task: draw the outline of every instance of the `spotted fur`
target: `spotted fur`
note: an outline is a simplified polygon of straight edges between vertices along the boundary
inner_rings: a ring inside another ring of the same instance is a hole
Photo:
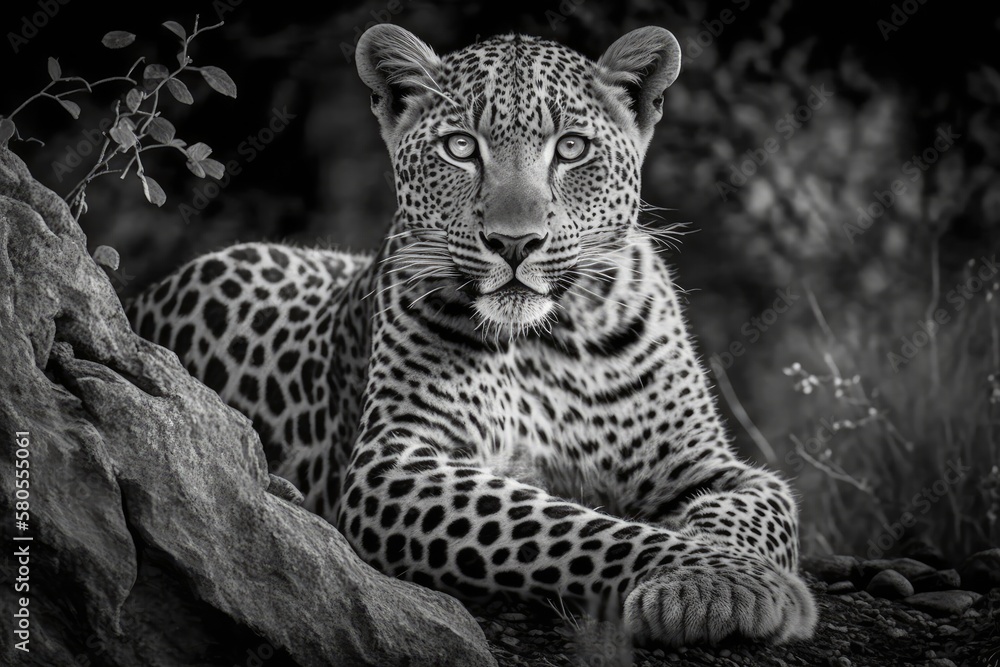
[[[679,48],[668,31],[650,27],[627,34],[596,63],[554,42],[512,35],[493,38],[444,57],[401,28],[383,24],[368,31],[357,46],[358,66],[394,164],[398,206],[392,229],[375,257],[265,244],[243,244],[197,259],[137,299],[130,313],[138,333],[174,350],[192,372],[254,421],[273,469],[304,492],[306,506],[338,525],[364,560],[386,573],[471,599],[497,594],[567,602],[622,618],[637,636],[669,644],[718,640],[732,634],[778,641],[810,636],[816,616],[810,594],[797,574],[797,511],[788,485],[775,474],[743,462],[732,451],[686,329],[668,270],[638,220],[641,165],[667,88],[679,71]]]

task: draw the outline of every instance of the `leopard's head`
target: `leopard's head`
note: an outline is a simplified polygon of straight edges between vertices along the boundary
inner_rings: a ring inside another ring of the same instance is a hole
[[[655,27],[640,28],[621,37],[595,62],[562,45],[541,39],[514,35],[494,37],[443,57],[408,31],[387,23],[370,28],[360,39],[356,52],[359,75],[372,91],[372,107],[392,159],[398,203],[397,220],[407,236],[407,257],[420,271],[416,275],[443,281],[468,296],[476,313],[486,325],[514,333],[541,326],[554,315],[561,298],[581,277],[599,275],[629,241],[640,211],[640,169],[655,126],[662,115],[663,93],[680,72],[680,47],[670,31]]]

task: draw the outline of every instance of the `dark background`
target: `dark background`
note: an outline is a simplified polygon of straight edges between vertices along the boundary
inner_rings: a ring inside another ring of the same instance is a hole
[[[237,100],[214,93],[196,73],[182,75],[195,99],[190,107],[166,98],[159,106],[189,144],[205,141],[221,163],[237,159],[242,170],[217,191],[185,168],[182,154],[167,149],[144,156],[146,172],[162,185],[168,200],[159,209],[146,202],[136,177],[101,176],[87,188],[89,211],[80,219],[92,249],[109,244],[122,255],[114,280],[124,299],[198,254],[239,241],[262,239],[367,249],[379,242],[395,207],[388,160],[351,56],[356,39],[368,22],[390,20],[414,32],[443,54],[495,33],[517,31],[556,39],[595,58],[622,33],[647,24],[666,26],[678,37],[685,55],[681,77],[667,92],[664,118],[649,150],[644,175],[644,200],[664,209],[647,223],[691,222],[680,253],[665,249],[688,302],[687,311],[741,453],[794,476],[803,508],[803,540],[807,552],[890,553],[915,536],[956,557],[1000,540],[1000,439],[1000,320],[996,273],[988,259],[1000,249],[1000,84],[997,10],[975,2],[683,2],[569,0],[531,3],[344,2],[333,4],[227,2],[153,3],[38,0],[4,3],[0,113],[7,115],[47,83],[46,58],[58,57],[64,74],[93,80],[123,74],[138,56],[174,67],[177,43],[162,21],[225,25],[194,40],[193,63],[225,68],[240,88]],[[76,121],[51,100],[38,99],[14,118],[21,136],[46,142],[10,142],[42,182],[64,195],[86,174],[94,154],[66,173],[67,160],[130,87],[117,82],[71,98],[84,109]],[[253,159],[243,142],[267,127],[276,110],[293,117]],[[895,181],[907,188],[864,230],[857,212],[887,199]],[[907,164],[949,130],[958,137],[922,169]],[[136,33],[137,42],[121,50],[105,49],[100,38],[111,29]],[[746,181],[720,195],[720,185],[745,161]],[[938,312],[941,323],[930,337],[920,324]],[[779,292],[787,294],[785,312],[771,311]],[[781,119],[797,111],[803,121],[796,127]],[[833,93],[820,104],[815,89]]]

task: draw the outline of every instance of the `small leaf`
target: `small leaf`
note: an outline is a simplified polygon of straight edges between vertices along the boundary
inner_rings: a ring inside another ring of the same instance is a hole
[[[61,68],[58,62],[58,60],[49,56],[47,66],[49,75],[53,81],[58,81],[61,77]]]
[[[146,66],[143,72],[143,77],[144,81],[158,82],[169,77],[169,70],[164,65],[158,64],[151,64]]]
[[[129,45],[134,42],[136,37],[134,34],[124,31],[110,31],[102,39],[102,44],[106,47],[112,49],[118,49]]]
[[[120,124],[126,127],[130,130],[135,130],[135,125],[131,118],[127,117],[120,118]]]
[[[147,127],[148,132],[154,139],[163,144],[169,144],[174,137],[176,130],[171,122],[161,117],[156,117],[151,120]]]
[[[74,102],[67,100],[62,99],[58,99],[58,101],[63,108],[75,119],[78,119],[81,111],[79,105]]]
[[[129,147],[134,145],[139,142],[132,129],[126,125],[122,125],[120,129],[123,136],[128,143]]]
[[[184,49],[183,51],[178,52],[176,56],[178,63],[181,67],[185,67],[191,62],[191,58],[185,55]]]
[[[210,158],[201,161],[200,165],[206,173],[214,179],[221,180],[225,173],[224,165],[218,161]]]
[[[168,89],[177,101],[186,104],[193,104],[193,98],[190,92],[184,83],[177,79],[170,79],[165,83]]]
[[[120,122],[109,131],[110,136],[124,149],[128,149],[135,145],[136,141],[136,137],[132,130],[128,126],[121,122]]]
[[[187,144],[184,140],[175,137],[168,142],[168,146],[169,145],[176,148],[180,150],[186,154],[186,148]]]
[[[213,66],[201,67],[201,74],[212,89],[222,94],[233,98],[237,98],[237,88],[235,83],[227,73],[223,69]]]
[[[6,145],[9,140],[15,133],[16,128],[15,127],[14,122],[6,118],[0,119],[0,145]]]
[[[187,168],[194,174],[200,178],[205,178],[206,173],[202,166],[200,162],[194,162],[189,160],[186,163]]]
[[[152,177],[147,177],[143,174],[139,172],[139,177],[142,183],[144,194],[149,202],[154,204],[159,207],[165,203],[166,199],[165,193],[159,184]]]
[[[130,111],[135,112],[143,100],[143,94],[141,90],[137,88],[133,88],[126,94],[126,105]]]
[[[199,162],[205,159],[211,154],[212,150],[208,145],[202,142],[197,142],[186,149],[186,151],[192,161]]]
[[[182,40],[186,40],[186,32],[184,28],[177,22],[168,20],[162,24],[165,27],[180,38]]]
[[[93,259],[97,264],[108,268],[112,270],[117,270],[120,265],[120,258],[119,254],[113,247],[102,245],[96,248],[93,254]]]

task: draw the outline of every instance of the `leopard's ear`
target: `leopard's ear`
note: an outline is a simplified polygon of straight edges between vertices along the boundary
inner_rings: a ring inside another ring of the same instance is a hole
[[[441,64],[439,56],[426,44],[407,30],[391,24],[378,24],[368,29],[360,38],[355,51],[357,69],[361,79],[372,91],[372,111],[379,120],[384,138],[389,145],[400,117],[405,110],[407,96],[415,91],[435,86],[432,77]]]
[[[652,135],[653,127],[662,115],[662,97],[666,88],[672,84],[679,74],[681,63],[680,47],[675,37],[667,29],[651,26],[634,30],[623,36],[611,45],[597,62],[610,83],[623,90],[621,100],[630,110],[637,124],[640,135],[647,144]]]

